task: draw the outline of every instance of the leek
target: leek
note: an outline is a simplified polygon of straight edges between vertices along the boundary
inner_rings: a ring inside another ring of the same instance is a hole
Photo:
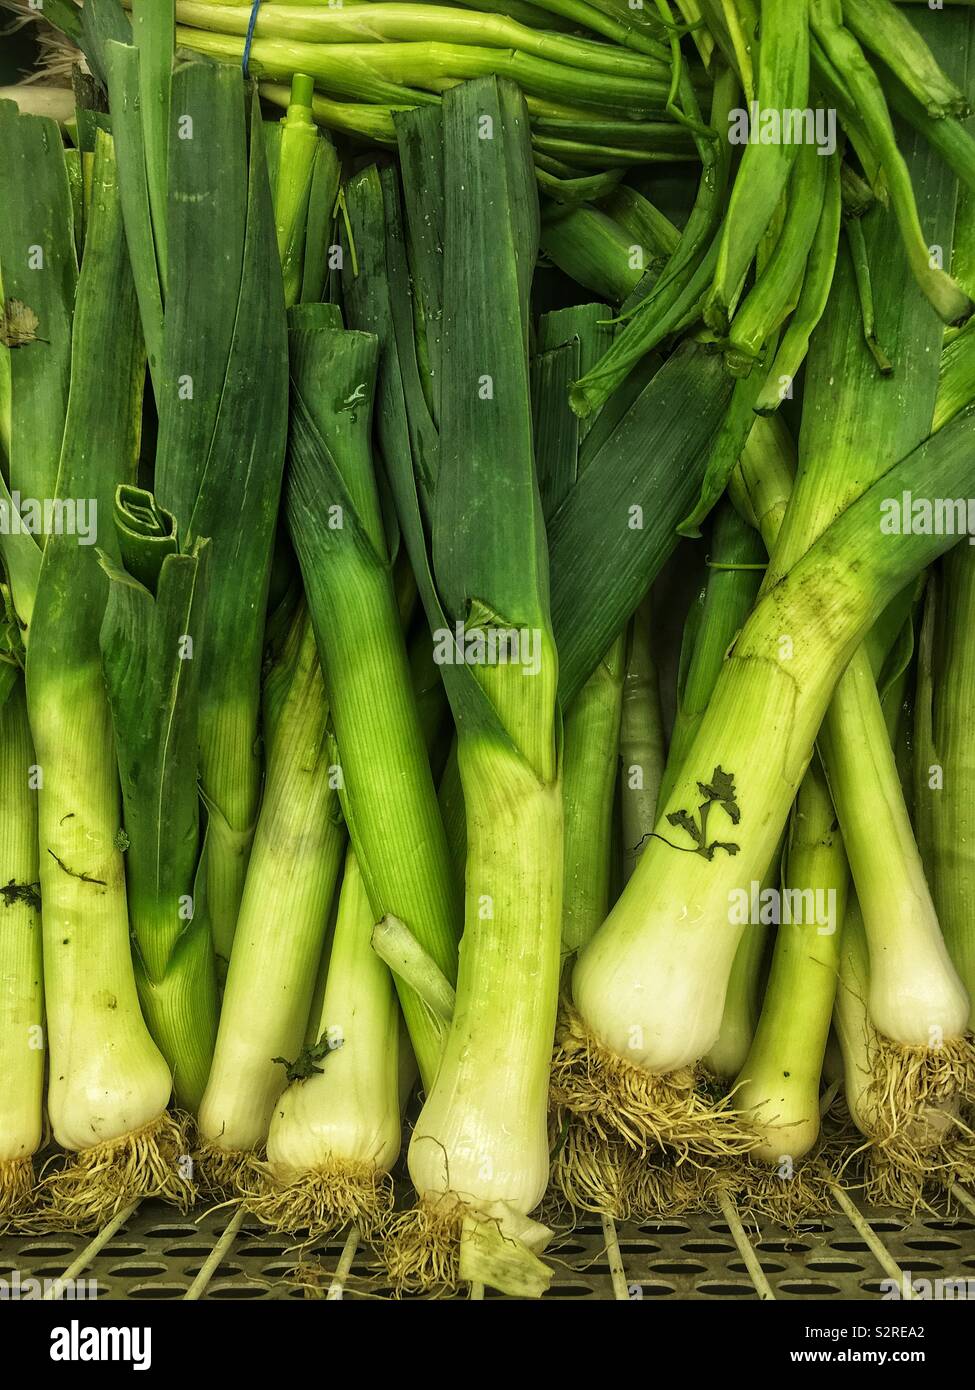
[[[77,275],[72,196],[60,133],[50,118],[20,115],[14,103],[0,102],[0,177],[8,191],[0,212],[0,269],[4,299],[3,332],[0,339],[9,403],[4,413],[3,444],[6,457],[5,475],[0,493],[10,514],[14,491],[26,498],[44,499],[54,496],[68,394],[71,364],[71,331]],[[30,532],[11,525],[0,531],[0,548],[14,606],[23,630],[30,624],[42,547]],[[38,243],[36,228],[44,225],[44,239]]]
[[[201,788],[208,814],[207,897],[218,961],[225,970],[239,906],[259,798],[260,766],[255,752],[264,615],[284,453],[287,406],[285,312],[271,204],[264,164],[258,103],[252,102],[249,146],[239,75],[193,62],[174,70],[171,102],[196,128],[213,131],[207,139],[176,139],[171,150],[168,231],[171,290],[166,306],[155,481],[156,498],[173,516],[188,542],[200,534],[211,539],[210,587],[203,641],[210,656],[203,670],[200,700]],[[201,305],[206,305],[207,334],[198,333]]]
[[[408,1167],[421,1202],[390,1234],[385,1251],[394,1280],[406,1287],[452,1284],[459,1278],[486,1282],[511,1292],[540,1293],[551,1276],[537,1256],[550,1234],[529,1217],[547,1186],[546,1095],[558,989],[562,861],[562,817],[556,739],[556,660],[548,613],[544,531],[534,471],[529,383],[527,296],[537,243],[538,216],[525,107],[509,84],[490,79],[456,87],[443,100],[443,193],[429,165],[430,199],[443,198],[443,353],[452,363],[440,386],[438,467],[432,492],[432,544],[429,551],[418,506],[413,461],[408,452],[387,460],[411,557],[431,626],[451,632],[459,621],[466,635],[525,634],[537,655],[533,664],[476,660],[442,667],[458,731],[458,758],[467,822],[465,931],[455,1006],[442,1061],[411,1138]],[[478,135],[487,114],[493,138]]]
[[[179,127],[168,148],[168,199],[164,218],[153,212],[153,173],[163,156],[153,108],[140,104],[140,70],[147,53],[127,44],[121,9],[105,0],[92,0],[83,13],[113,28],[108,41],[87,43],[89,60],[104,63],[120,138],[120,181],[126,229],[159,418],[153,486],[158,504],[173,516],[185,546],[201,535],[211,540],[209,600],[201,641],[210,655],[202,670],[200,698],[200,782],[208,818],[206,895],[221,977],[226,971],[259,799],[260,767],[255,751],[264,614],[284,454],[287,404],[284,299],[257,100],[248,105],[238,74],[198,61],[173,65],[165,25],[154,35],[152,53],[156,70],[165,72],[170,107],[179,112]]]
[[[208,654],[199,644],[206,599],[209,542],[197,540],[189,550],[182,549],[173,518],[160,511],[151,495],[130,486],[120,486],[115,497],[114,522],[122,565],[102,559],[111,584],[99,638],[122,785],[127,896],[137,982],[145,1021],[172,1071],[176,1100],[191,1112],[199,1103],[210,1067],[217,1019],[217,994],[212,940],[205,898],[198,886],[200,811],[197,787],[199,671]]]
[[[185,1203],[193,1193],[179,1160],[185,1149],[180,1127],[166,1112],[172,1077],[141,1016],[130,950],[122,845],[120,800],[110,713],[102,676],[98,639],[107,586],[93,548],[56,532],[47,538],[38,583],[26,665],[28,710],[40,773],[38,805],[45,986],[50,1064],[47,1105],[55,1138],[75,1159],[46,1179],[45,1194],[54,1218],[80,1228],[94,1227],[138,1195],[154,1192]],[[72,377],[58,479],[59,498],[96,498],[102,516],[110,515],[115,485],[134,472],[144,364],[134,289],[129,271],[111,140],[98,132],[91,181],[91,200],[72,342]],[[117,560],[115,540],[102,532],[103,548]]]
[[[287,514],[316,633],[337,745],[343,812],[377,921],[389,913],[405,921],[449,980],[456,974],[455,890],[420,721],[410,681],[406,647],[388,563],[385,534],[369,439],[375,391],[377,343],[372,335],[334,329],[328,306],[306,306],[291,311],[292,387],[293,400]],[[405,986],[400,995],[423,1080],[429,1086],[436,1075],[443,1043],[442,1026]]]
[[[285,1063],[299,1055],[304,1039],[317,963],[322,953],[330,907],[341,868],[346,836],[338,808],[337,771],[329,729],[329,712],[312,627],[304,606],[300,604],[265,680],[265,786],[246,877],[213,1058],[197,1118],[203,1169],[211,1187],[231,1187],[244,1161],[262,1150],[276,1101],[287,1084]]]

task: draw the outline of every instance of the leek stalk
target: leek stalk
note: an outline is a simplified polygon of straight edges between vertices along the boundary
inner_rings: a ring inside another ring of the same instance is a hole
[[[150,493],[122,485],[115,497],[114,523],[122,564],[101,560],[111,582],[99,638],[122,786],[126,855],[126,885],[137,982],[145,1019],[172,1072],[176,1099],[183,1108],[196,1111],[212,1060],[218,1005],[211,930],[202,885],[198,883],[200,810],[197,786],[199,674],[208,652],[199,646],[207,588],[209,543],[198,539],[188,551],[182,550],[173,518],[160,511]]]
[[[340,816],[327,704],[312,626],[304,606],[300,604],[265,680],[266,773],[264,791],[246,878],[213,1059],[197,1120],[205,1172],[212,1186],[230,1185],[246,1157],[262,1150],[276,1101],[287,1084],[286,1066],[302,1052],[317,964],[322,953],[331,902],[338,882],[346,839]]]
[[[405,921],[449,980],[456,968],[455,886],[409,671],[407,652],[388,562],[387,546],[369,439],[375,391],[377,341],[372,335],[330,328],[330,307],[306,305],[291,311],[292,423],[287,511],[290,530],[300,564],[317,639],[337,744],[342,808],[377,922],[389,913]],[[443,1043],[442,1026],[404,986],[401,1000],[424,1083],[430,1085],[437,1073]]]
[[[22,682],[12,665],[5,672],[6,695],[0,714],[0,801],[2,901],[0,915],[3,924],[0,973],[4,985],[0,997],[0,1060],[5,1080],[0,1103],[0,1222],[24,1216],[30,1209],[34,1180],[32,1159],[41,1142],[44,1083],[44,1023],[36,795],[31,786],[31,770],[35,763]]]

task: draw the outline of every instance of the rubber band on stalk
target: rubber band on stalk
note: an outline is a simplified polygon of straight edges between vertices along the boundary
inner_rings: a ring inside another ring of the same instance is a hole
[[[250,52],[255,30],[261,0],[253,0],[252,8],[247,27],[244,43],[241,64],[242,72],[245,80],[249,78],[249,62]]]

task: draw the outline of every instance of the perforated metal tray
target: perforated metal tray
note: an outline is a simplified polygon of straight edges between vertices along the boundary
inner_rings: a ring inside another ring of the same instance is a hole
[[[690,1217],[637,1226],[589,1221],[555,1243],[549,1253],[557,1271],[547,1298],[559,1300],[640,1298],[664,1300],[766,1299],[825,1300],[874,1299],[883,1291],[881,1282],[907,1272],[912,1279],[975,1279],[975,1202],[956,1219],[906,1219],[894,1212],[853,1210],[803,1226],[794,1236],[767,1225],[744,1225],[736,1218]],[[142,1300],[214,1299],[227,1300],[389,1297],[392,1293],[353,1233],[307,1244],[274,1234],[222,1207],[184,1217],[158,1202],[148,1201],[94,1237],[59,1235],[0,1237],[0,1279],[19,1269],[22,1278],[53,1279],[67,1275],[97,1280],[99,1298]]]

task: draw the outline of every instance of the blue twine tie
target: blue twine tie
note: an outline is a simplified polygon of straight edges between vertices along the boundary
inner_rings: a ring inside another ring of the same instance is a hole
[[[259,8],[262,0],[254,0],[248,24],[242,57],[242,71],[245,79],[249,78],[249,57]]]

